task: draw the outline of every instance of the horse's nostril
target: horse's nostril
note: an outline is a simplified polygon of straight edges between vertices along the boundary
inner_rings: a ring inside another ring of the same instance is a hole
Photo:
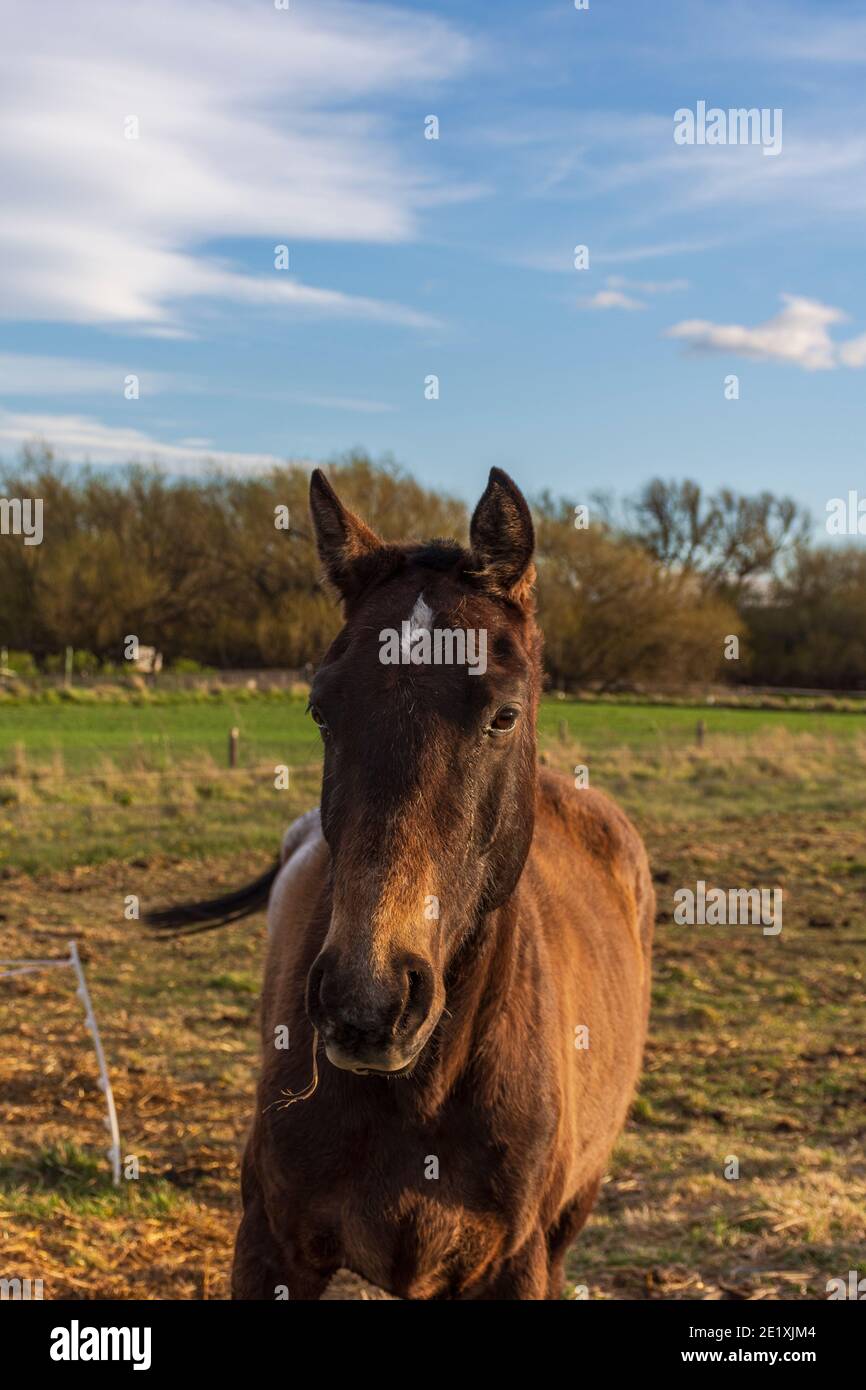
[[[413,1006],[417,1006],[423,986],[422,978],[420,972],[416,971],[409,971],[408,976],[408,987],[407,1010],[411,1010]]]
[[[427,966],[420,970],[415,968],[407,970],[405,978],[404,1006],[395,1023],[395,1034],[408,1034],[415,1031],[426,1019],[432,999],[432,973]]]
[[[321,959],[317,959],[310,970],[307,983],[307,1006],[312,1020],[319,1026],[324,1008],[323,990],[325,979],[325,965]]]

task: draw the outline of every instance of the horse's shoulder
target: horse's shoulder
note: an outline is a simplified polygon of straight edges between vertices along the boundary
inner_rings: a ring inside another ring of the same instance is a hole
[[[648,856],[640,834],[622,809],[610,796],[594,788],[576,787],[567,777],[544,770],[539,780],[537,828],[538,840],[537,857],[561,882],[565,860],[571,860],[571,871],[582,886],[584,904],[594,899],[603,905],[609,887],[616,885],[634,941],[645,962],[649,960],[655,913],[655,896]],[[648,980],[648,968],[642,965],[642,979]]]
[[[578,787],[565,775],[543,768],[539,777],[539,806],[542,822],[551,823],[577,846],[607,864],[618,862],[643,867],[646,862],[646,853],[640,836],[629,818],[613,798],[599,789],[587,786]]]

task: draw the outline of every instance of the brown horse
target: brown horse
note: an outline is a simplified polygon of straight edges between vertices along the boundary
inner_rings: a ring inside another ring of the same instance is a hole
[[[387,545],[342,504],[320,470],[311,475],[311,510],[325,574],[342,598],[345,622],[314,678],[309,705],[325,744],[321,806],[291,826],[274,870],[227,898],[153,914],[154,925],[195,930],[244,916],[269,901],[270,942],[262,1005],[263,1062],[256,1112],[243,1161],[243,1208],[233,1268],[233,1297],[316,1299],[341,1265],[403,1298],[540,1299],[562,1296],[565,1252],[587,1218],[639,1075],[647,1021],[654,895],[644,847],[628,819],[606,796],[537,767],[535,726],[541,676],[541,640],[532,609],[534,528],[523,496],[507,475],[495,468],[472,519],[469,551],[451,542]],[[486,637],[486,661],[436,663],[440,634]],[[389,630],[399,638],[384,660]]]

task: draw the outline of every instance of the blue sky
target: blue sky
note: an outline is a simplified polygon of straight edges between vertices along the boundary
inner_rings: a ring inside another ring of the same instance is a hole
[[[473,498],[496,463],[532,492],[546,486],[579,501],[596,489],[629,494],[652,474],[793,494],[822,520],[828,498],[866,489],[866,306],[862,270],[866,200],[866,3],[721,4],[690,0],[572,3],[406,3],[391,6],[292,0],[286,13],[265,0],[151,0],[119,6],[99,0],[27,6],[0,0],[4,43],[0,63],[0,450],[7,459],[28,439],[45,439],[67,460],[157,459],[171,472],[203,472],[209,459],[245,472],[277,459],[323,460],[355,445],[393,456],[422,480]],[[676,145],[674,112],[706,106],[782,109],[782,151],[771,157],[756,145]],[[289,246],[289,271],[274,269],[274,246]],[[140,377],[140,399],[124,400],[124,377]],[[573,268],[576,244],[589,246],[589,270]],[[424,378],[439,376],[440,399],[424,399]],[[725,400],[724,379],[739,376],[739,400]],[[439,117],[439,140],[424,139],[426,116]],[[129,116],[138,118],[138,139],[124,138]]]

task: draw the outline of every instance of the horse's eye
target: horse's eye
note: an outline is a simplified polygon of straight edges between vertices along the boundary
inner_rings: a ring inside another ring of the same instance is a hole
[[[321,712],[318,707],[314,705],[309,705],[309,712],[314,722],[323,733],[327,732],[328,728],[327,724]]]
[[[504,706],[499,710],[490,723],[489,730],[492,734],[503,734],[511,732],[514,728],[519,718],[520,710],[510,706]]]

